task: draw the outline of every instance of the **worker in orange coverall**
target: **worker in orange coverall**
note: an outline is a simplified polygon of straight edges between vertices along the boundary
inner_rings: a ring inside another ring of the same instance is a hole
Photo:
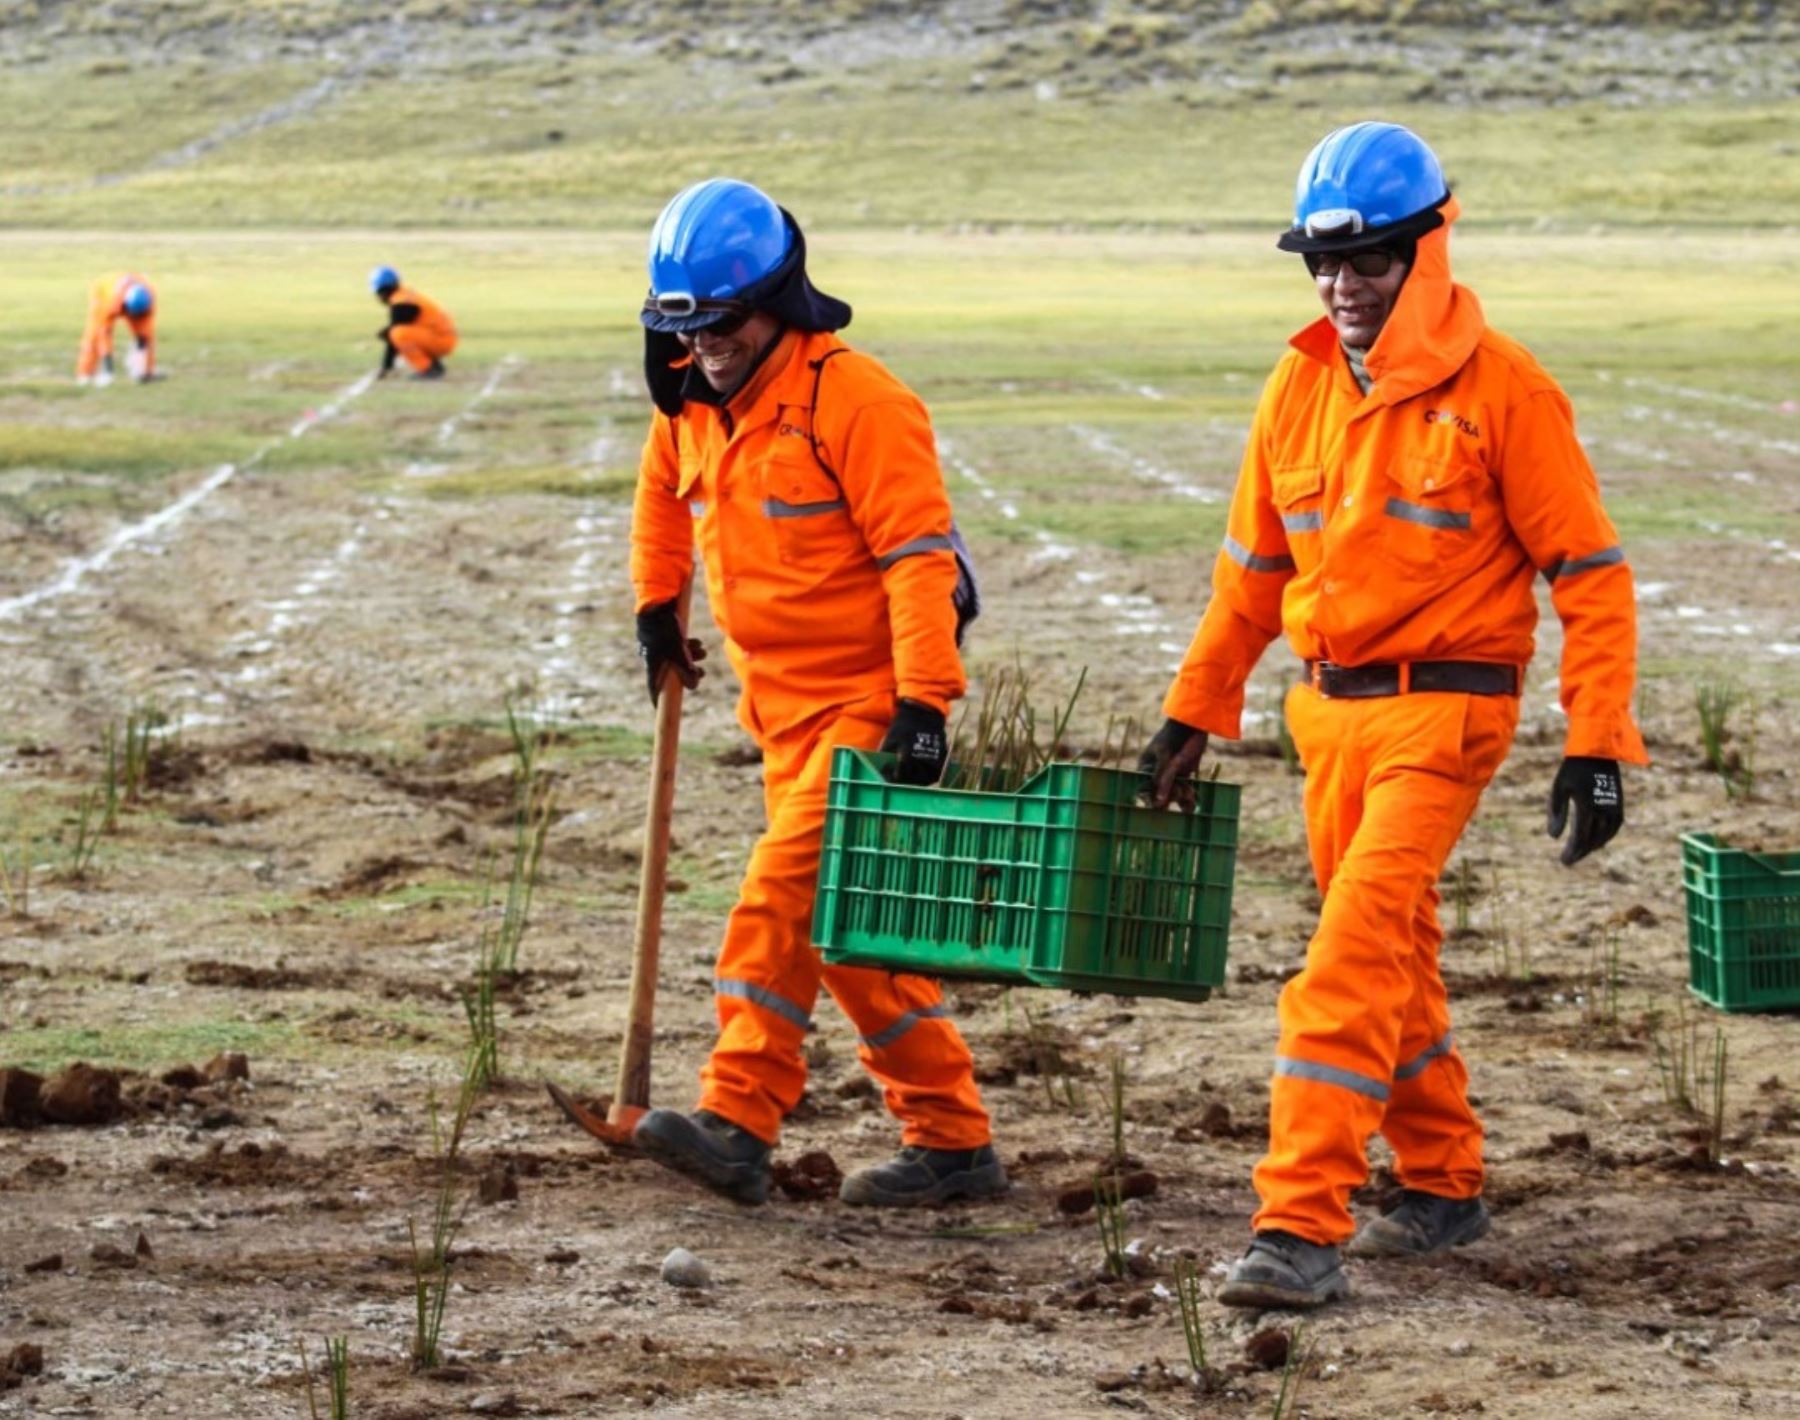
[[[446,373],[442,360],[456,349],[458,332],[445,309],[413,288],[403,285],[400,275],[393,267],[379,266],[371,273],[370,284],[375,297],[388,307],[389,323],[376,333],[385,348],[379,376],[385,378],[403,356],[417,379],[441,379]]]
[[[1364,122],[1328,135],[1300,170],[1294,225],[1278,245],[1304,256],[1327,314],[1295,336],[1264,390],[1250,435],[1207,608],[1164,705],[1167,720],[1142,757],[1152,803],[1167,804],[1213,734],[1237,737],[1247,675],[1280,630],[1308,669],[1287,700],[1288,724],[1307,773],[1304,804],[1312,862],[1324,905],[1302,970],[1281,992],[1268,1152],[1256,1168],[1255,1238],[1219,1293],[1226,1305],[1312,1307],[1349,1295],[1339,1245],[1360,1256],[1422,1255],[1484,1236],[1482,1141],[1439,970],[1438,882],[1450,852],[1511,745],[1535,623],[1534,579],[1544,577],[1565,634],[1559,687],[1568,736],[1548,804],[1551,836],[1574,824],[1561,858],[1569,866],[1608,841],[1624,822],[1619,762],[1647,762],[1630,710],[1635,670],[1634,584],[1560,388],[1523,347],[1488,327],[1475,294],[1451,280],[1448,235],[1459,210],[1433,152],[1406,128]],[[1366,1140],[1379,1130],[1392,1146],[1403,1191],[1398,1206],[1356,1232],[1347,1201],[1367,1175]]]
[[[80,384],[109,385],[115,377],[113,328],[116,322],[124,320],[133,335],[134,347],[128,357],[129,372],[140,384],[155,378],[155,296],[150,284],[134,273],[112,273],[99,278],[91,285],[86,322],[78,356],[77,379]]]
[[[746,1204],[768,1195],[771,1149],[805,1085],[802,1049],[821,982],[860,1032],[859,1056],[904,1127],[898,1156],[845,1178],[840,1195],[849,1204],[903,1206],[991,1196],[1007,1189],[965,1046],[933,980],[823,963],[810,938],[830,761],[834,746],[891,751],[902,783],[935,783],[947,761],[946,710],[966,687],[957,644],[973,583],[967,578],[925,406],[888,371],[832,334],[850,321],[850,307],[819,292],[807,278],[804,239],[791,215],[750,184],[716,178],[687,189],[668,204],[652,231],[645,309],[647,378],[656,408],[642,458],[631,542],[639,637],[653,702],[665,673],[696,685],[702,651],[680,622],[677,599],[700,550],[710,605],[743,688],[738,717],[762,749],[767,830],[755,846],[718,960],[714,986],[720,1035],[702,1074],[698,1111],[651,1110],[633,1136],[644,1154]]]

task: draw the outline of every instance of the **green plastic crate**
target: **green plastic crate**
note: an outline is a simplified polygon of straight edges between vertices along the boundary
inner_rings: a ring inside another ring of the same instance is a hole
[[[1687,905],[1691,989],[1709,1003],[1728,1011],[1800,1007],[1800,852],[1758,853],[1725,845],[1709,832],[1683,835],[1683,877]]]
[[[1202,781],[1194,814],[1150,810],[1134,803],[1143,781],[1138,774],[1068,763],[1048,765],[1014,794],[896,785],[882,775],[888,757],[840,747],[834,752],[813,934],[827,962],[1011,984],[1204,1001],[1223,982],[1236,851],[1239,787]]]

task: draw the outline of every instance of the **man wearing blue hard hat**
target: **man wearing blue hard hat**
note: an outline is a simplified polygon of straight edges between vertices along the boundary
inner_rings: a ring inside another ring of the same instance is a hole
[[[680,620],[680,594],[700,558],[711,609],[742,690],[738,718],[762,749],[767,829],[754,849],[717,963],[714,988],[720,1034],[703,1072],[697,1111],[653,1110],[636,1126],[635,1141],[647,1155],[747,1204],[767,1198],[772,1146],[805,1087],[804,1041],[822,984],[859,1031],[859,1054],[903,1128],[899,1156],[849,1175],[840,1196],[853,1205],[931,1205],[998,1194],[1007,1188],[965,1044],[948,1017],[937,983],[920,977],[824,964],[810,937],[830,760],[836,746],[892,751],[899,780],[932,784],[946,766],[945,713],[966,688],[958,639],[976,604],[923,403],[885,367],[837,338],[852,311],[811,284],[803,235],[791,215],[746,182],[715,178],[686,189],[666,206],[650,236],[645,369],[655,407],[643,453],[631,540],[639,642],[653,702],[667,674],[695,687],[703,653]]]
[[[1284,631],[1309,675],[1287,697],[1287,721],[1307,774],[1303,805],[1322,912],[1302,970],[1282,990],[1268,1152],[1256,1169],[1255,1239],[1218,1294],[1226,1305],[1309,1307],[1349,1295],[1339,1248],[1367,1257],[1417,1256],[1476,1241],[1491,1227],[1483,1201],[1482,1127],[1472,1108],[1439,966],[1438,883],[1451,851],[1512,742],[1537,614],[1533,582],[1545,578],[1565,636],[1558,691],[1567,722],[1563,757],[1549,794],[1548,828],[1569,867],[1607,842],[1624,823],[1620,762],[1647,762],[1631,710],[1636,653],[1632,577],[1575,431],[1570,401],[1526,349],[1488,326],[1475,293],[1451,280],[1448,233],[1459,212],[1433,150],[1400,125],[1366,122],[1335,131],[1315,147],[1298,176],[1294,224],[1277,245],[1303,258],[1326,314],[1294,337],[1258,405],[1204,615],[1164,705],[1167,721],[1141,757],[1152,803],[1167,804],[1214,734],[1237,738],[1246,679],[1269,642]],[[1367,1175],[1366,1140],[1378,1130],[1394,1150],[1399,1203],[1357,1231],[1348,1200]]]
[[[116,323],[124,320],[133,337],[133,346],[127,357],[128,374],[140,384],[155,379],[155,296],[151,285],[140,275],[121,271],[97,278],[90,288],[87,317],[78,354],[77,379],[79,384],[110,385],[116,375],[113,331]]]
[[[387,308],[388,322],[375,335],[384,344],[379,376],[386,379],[401,357],[410,365],[413,378],[428,380],[442,379],[447,372],[442,360],[455,351],[458,339],[455,326],[447,310],[418,290],[404,284],[399,273],[389,265],[376,266],[369,277],[371,293]]]

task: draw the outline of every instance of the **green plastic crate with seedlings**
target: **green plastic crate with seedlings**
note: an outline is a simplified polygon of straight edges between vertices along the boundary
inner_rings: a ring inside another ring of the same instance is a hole
[[[828,962],[1010,984],[1202,1001],[1223,983],[1238,830],[1239,787],[1209,779],[1195,783],[1191,812],[1151,810],[1136,802],[1144,780],[1134,771],[1062,757],[1074,696],[1051,717],[1039,717],[1031,706],[1029,679],[1016,669],[994,674],[972,721],[966,712],[953,743],[951,768],[942,784],[924,787],[889,783],[886,756],[842,747],[833,756],[813,935]]]
[[[1736,847],[1709,833],[1689,833],[1682,837],[1682,870],[1688,926],[1690,989],[1708,1003],[1727,1011],[1784,1009],[1800,1006],[1800,849],[1765,851],[1759,847]]]

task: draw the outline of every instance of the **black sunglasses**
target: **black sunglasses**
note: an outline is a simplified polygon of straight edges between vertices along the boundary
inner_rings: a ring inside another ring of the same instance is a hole
[[[755,308],[747,302],[728,299],[701,299],[685,294],[658,295],[651,293],[644,302],[643,311],[668,316],[683,317],[716,313],[718,318],[680,333],[693,335],[702,331],[728,337],[742,328],[755,313]]]
[[[1311,274],[1316,278],[1334,279],[1346,263],[1356,275],[1367,278],[1377,278],[1387,274],[1395,262],[1401,259],[1398,253],[1386,248],[1374,248],[1345,253],[1305,253],[1304,260]]]

